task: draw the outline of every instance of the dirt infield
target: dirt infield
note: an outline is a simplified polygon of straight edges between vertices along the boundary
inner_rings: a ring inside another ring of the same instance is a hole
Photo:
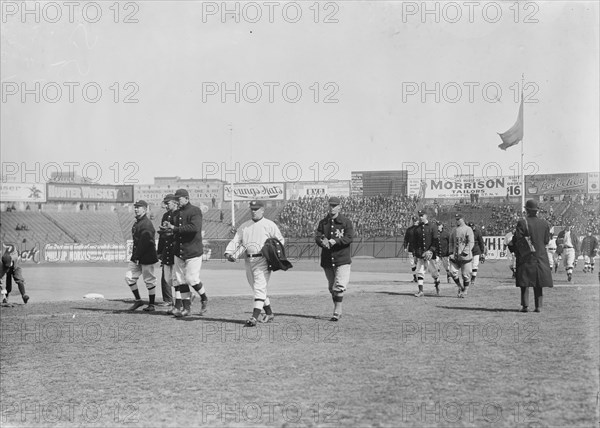
[[[573,284],[567,283],[564,272],[555,273],[556,287],[546,291],[543,313],[519,313],[519,296],[504,262],[488,263],[480,267],[480,277],[466,299],[456,299],[454,286],[442,281],[442,297],[434,297],[430,278],[426,278],[425,298],[413,298],[415,287],[402,261],[356,260],[341,322],[328,322],[332,306],[318,263],[299,263],[292,271],[274,274],[272,289],[275,322],[248,329],[242,324],[250,313],[252,302],[241,264],[206,264],[202,274],[212,301],[207,315],[176,319],[159,312],[127,311],[131,296],[123,281],[124,266],[41,266],[25,270],[31,303],[1,310],[1,426],[130,426],[141,427],[180,426],[409,426],[591,426],[598,423],[599,291],[597,276],[576,271]],[[86,292],[103,292],[107,300],[82,300]]]

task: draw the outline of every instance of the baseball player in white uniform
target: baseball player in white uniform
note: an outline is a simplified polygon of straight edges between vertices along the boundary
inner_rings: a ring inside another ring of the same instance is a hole
[[[241,225],[235,235],[226,248],[224,255],[229,261],[234,262],[237,258],[244,257],[247,279],[253,291],[254,297],[254,304],[252,317],[246,321],[246,326],[254,327],[260,318],[261,311],[265,309],[265,315],[260,322],[271,322],[274,318],[267,292],[267,286],[271,272],[268,267],[267,261],[261,252],[266,240],[270,238],[276,238],[284,245],[284,239],[277,225],[271,220],[264,218],[264,207],[263,202],[254,200],[250,204],[252,218]]]

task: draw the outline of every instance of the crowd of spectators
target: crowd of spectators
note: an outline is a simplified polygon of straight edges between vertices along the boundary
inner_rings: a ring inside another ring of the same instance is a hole
[[[389,196],[379,195],[370,197],[360,197],[356,196],[342,197],[342,214],[351,219],[355,229],[355,235],[363,238],[382,237],[403,237],[405,229],[410,223],[410,217],[416,210],[416,200],[405,196],[395,195]],[[313,237],[317,222],[327,214],[327,199],[320,197],[304,197],[286,204],[280,213],[278,219],[284,236],[295,237]]]

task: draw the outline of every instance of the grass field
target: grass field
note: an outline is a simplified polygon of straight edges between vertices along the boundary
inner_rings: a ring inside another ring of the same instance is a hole
[[[273,298],[276,322],[252,328],[243,327],[253,304],[240,265],[206,264],[203,275],[212,279],[208,291],[220,289],[222,293],[213,293],[207,315],[176,319],[162,313],[128,312],[130,294],[121,281],[118,296],[104,300],[84,300],[78,284],[72,284],[73,300],[44,302],[37,298],[34,277],[57,281],[57,269],[74,278],[81,269],[92,269],[98,292],[108,275],[122,276],[122,267],[43,266],[24,270],[32,297],[30,304],[1,309],[1,426],[122,426],[145,427],[176,426],[324,426],[478,426],[570,426],[598,426],[599,368],[599,291],[597,275],[584,275],[578,267],[573,284],[566,284],[564,272],[555,273],[555,288],[546,290],[543,313],[519,313],[519,294],[512,282],[505,262],[489,262],[480,267],[480,277],[466,299],[455,298],[455,288],[443,281],[441,298],[433,296],[430,277],[426,279],[425,298],[413,298],[415,288],[400,261],[356,260],[340,323],[328,322],[332,307],[317,263],[300,261],[294,269],[277,276],[279,287]],[[216,279],[236,283],[241,293],[224,294]],[[293,285],[309,281],[320,283],[295,294]]]

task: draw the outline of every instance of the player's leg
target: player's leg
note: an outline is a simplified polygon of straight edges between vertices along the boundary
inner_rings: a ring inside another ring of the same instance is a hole
[[[563,251],[564,256],[566,272],[567,274],[567,278],[569,282],[572,280],[572,276],[574,265],[575,256],[575,252],[573,248],[568,248]]]
[[[165,275],[165,265],[163,265],[161,269],[161,286],[162,302],[159,306],[172,306],[172,281],[168,281]]]
[[[463,278],[463,290],[461,298],[462,297],[466,297],[471,278],[472,278],[472,262],[467,262],[469,263],[464,263],[461,267],[461,274]]]
[[[141,265],[135,263],[131,261],[128,264],[128,269],[125,275],[125,279],[126,283],[129,287],[134,296],[135,301],[129,310],[135,310],[143,305],[139,292],[137,285],[137,281],[142,273]]]
[[[413,275],[413,282],[417,282],[416,267],[417,269],[417,260],[413,253],[412,252],[408,252],[408,257],[410,268],[411,266],[411,271]]]
[[[268,322],[272,322],[274,320],[274,316],[271,305],[270,300],[268,296],[268,291],[267,289],[270,278],[271,272],[268,268],[268,263],[267,265],[266,259],[263,258],[264,262],[255,267],[255,269],[262,269],[262,276],[264,277],[265,285],[265,298],[263,306],[265,312],[265,317],[260,321],[264,323]]]
[[[460,272],[461,272],[460,267],[456,262],[450,260],[449,263],[450,273],[454,281],[458,288],[458,290],[457,297],[461,297],[462,291],[463,293],[463,288],[461,284],[459,276]]]
[[[173,312],[175,300],[176,295],[174,285],[174,270],[173,265],[163,265],[163,277],[166,284],[169,289],[169,293],[171,296],[171,300],[167,303],[169,303],[169,309],[167,310],[167,314],[172,314]],[[164,299],[164,293],[163,296]]]
[[[264,257],[259,258],[246,258],[246,272],[248,281],[253,291],[253,296],[254,300],[252,317],[246,321],[246,326],[255,326],[265,305],[265,300],[267,299],[266,288],[266,283],[267,279],[264,274],[263,268],[267,268],[268,271],[267,263]]]
[[[156,277],[154,273],[155,264],[150,264],[148,265],[141,265],[142,269],[142,278],[146,285],[148,291],[149,299],[149,303],[147,307],[142,310],[147,311],[155,311],[156,284]]]
[[[473,286],[475,283],[478,272],[478,267],[480,262],[479,255],[474,255],[471,264],[471,273],[470,282]]]
[[[26,293],[25,288],[25,280],[23,276],[21,266],[13,266],[7,274],[12,276],[17,284],[20,293],[25,304],[29,301],[29,297]]]
[[[351,264],[344,264],[346,265],[337,266],[335,269],[335,278],[333,288],[334,312],[331,321],[337,321],[341,318],[342,314],[342,305],[344,294],[347,289],[347,284],[348,286],[351,270]]]
[[[439,278],[439,258],[436,258],[431,260],[427,262],[428,267],[427,268],[432,277],[434,281],[434,286],[436,291],[436,295],[439,295],[439,287],[440,283]]]
[[[175,290],[175,307],[173,310],[173,315],[179,317],[183,309],[182,288],[181,290],[182,285],[185,285],[185,261],[175,255],[173,268],[174,272],[173,279],[173,283]]]
[[[586,273],[589,271],[591,272],[591,257],[588,255],[584,255],[584,267],[583,272]]]
[[[427,266],[427,261],[426,261],[422,258],[417,258],[416,274],[417,278],[418,291],[415,295],[415,297],[422,297],[424,294],[423,289],[424,277]]]
[[[201,298],[201,309],[199,314],[201,315],[205,313],[207,309],[208,300],[206,292],[203,284],[200,279],[200,275],[202,266],[202,256],[186,260],[186,266],[185,271],[186,279],[186,283],[190,285]]]

